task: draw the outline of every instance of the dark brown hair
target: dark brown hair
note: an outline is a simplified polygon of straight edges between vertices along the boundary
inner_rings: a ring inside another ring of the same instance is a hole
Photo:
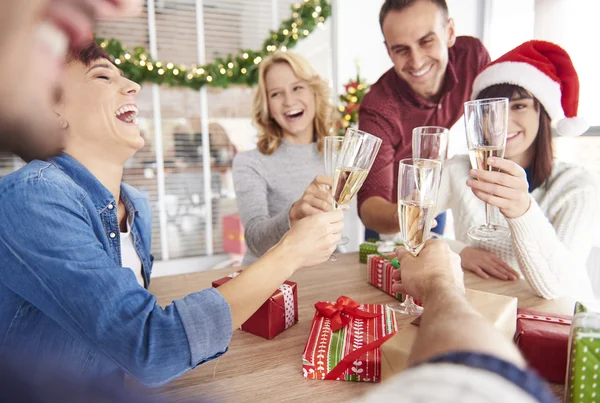
[[[96,60],[103,58],[109,60],[112,64],[112,59],[108,53],[100,46],[96,42],[92,42],[84,48],[78,51],[70,51],[66,59],[66,64],[78,61],[88,66]]]
[[[96,43],[92,41],[91,43],[84,48],[78,51],[70,50],[65,59],[65,64],[69,64],[78,61],[82,63],[86,66],[90,66],[95,60],[102,59],[106,59],[112,63],[112,59],[108,53],[100,46]],[[62,97],[62,88],[57,87],[54,92],[54,101],[57,102],[61,101]]]
[[[534,150],[533,160],[531,165],[532,181],[530,187],[534,188],[540,186],[547,180],[551,173],[553,159],[551,119],[541,103],[530,93],[522,87],[508,84],[498,84],[486,88],[477,95],[477,99],[504,97],[511,99],[516,98],[533,98],[535,109],[540,111],[539,118],[539,127],[538,132],[533,144]]]
[[[400,11],[414,4],[419,0],[386,0],[382,6],[380,11],[379,18],[380,26],[383,30],[383,23],[385,18],[390,11]],[[436,5],[444,12],[445,16],[448,16],[448,8],[446,0],[426,0]]]

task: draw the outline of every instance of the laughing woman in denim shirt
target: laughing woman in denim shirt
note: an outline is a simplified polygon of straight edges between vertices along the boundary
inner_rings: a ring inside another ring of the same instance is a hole
[[[216,358],[226,351],[232,334],[271,294],[281,283],[298,269],[324,262],[334,249],[343,226],[341,212],[325,213],[306,218],[286,234],[279,243],[242,274],[218,289],[208,289],[191,294],[165,307],[158,306],[155,297],[147,291],[153,260],[150,254],[152,217],[148,201],[141,193],[121,182],[124,164],[144,143],[135,120],[137,111],[135,99],[140,87],[122,76],[100,47],[92,45],[79,54],[69,56],[61,97],[54,109],[58,124],[68,135],[65,152],[51,161],[34,160],[20,170],[0,180],[0,352],[24,350],[39,357],[49,355],[72,365],[83,375],[120,378],[126,373],[146,385],[159,386],[176,378],[203,362]]]

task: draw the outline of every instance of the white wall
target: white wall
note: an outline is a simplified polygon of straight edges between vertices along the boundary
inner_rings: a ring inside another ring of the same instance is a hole
[[[450,16],[454,19],[457,32],[458,35],[467,35],[482,38],[483,24],[482,18],[485,0],[447,0]]]
[[[535,0],[483,0],[484,10],[484,23],[483,40],[493,60],[522,43],[533,38],[534,34],[535,4]]]
[[[598,80],[598,69],[600,65],[600,55],[598,43],[600,36],[600,26],[598,19],[600,12],[600,1],[596,0],[535,0],[535,7],[536,11],[535,20],[534,38],[546,40],[556,43],[565,49],[570,55],[580,79],[580,101],[579,116],[585,117],[592,126],[600,126],[600,119],[598,95],[600,91],[600,80]]]

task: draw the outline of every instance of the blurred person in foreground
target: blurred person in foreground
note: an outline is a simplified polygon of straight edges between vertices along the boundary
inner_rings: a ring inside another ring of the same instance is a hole
[[[535,373],[526,370],[526,363],[513,343],[497,330],[468,303],[464,294],[463,275],[459,256],[452,252],[443,241],[429,241],[416,259],[402,247],[397,250],[401,268],[393,274],[395,280],[394,291],[408,294],[423,302],[424,308],[417,337],[409,357],[409,369],[395,376],[374,391],[358,401],[365,403],[373,403],[382,401],[447,403],[454,402],[557,402],[547,386]]]
[[[50,107],[56,95],[64,66],[64,59],[68,50],[79,50],[91,41],[93,28],[97,17],[119,17],[135,15],[141,10],[143,0],[3,0],[0,4],[0,63],[3,67],[3,73],[0,77],[0,151],[7,151],[18,155],[28,161],[34,158],[44,158],[58,154],[64,143],[64,133],[57,128],[51,131],[53,118]]]

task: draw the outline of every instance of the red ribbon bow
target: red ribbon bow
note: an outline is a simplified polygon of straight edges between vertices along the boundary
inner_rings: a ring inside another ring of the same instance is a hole
[[[381,316],[381,314],[371,313],[358,309],[360,304],[348,297],[344,296],[340,296],[336,301],[335,305],[328,302],[316,302],[315,307],[321,315],[330,319],[331,323],[331,331],[334,332],[346,326],[350,320],[350,316],[367,319],[375,318]]]

